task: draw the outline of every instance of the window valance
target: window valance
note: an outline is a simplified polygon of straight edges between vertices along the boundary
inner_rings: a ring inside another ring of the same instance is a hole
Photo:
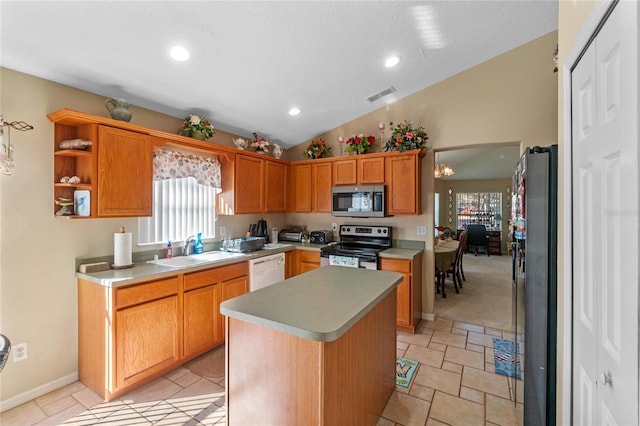
[[[219,161],[213,158],[208,158],[193,154],[186,154],[181,152],[168,150],[163,148],[155,148],[153,154],[153,180],[175,179],[179,178],[192,177],[200,184],[216,188],[219,193],[221,190],[221,167]]]

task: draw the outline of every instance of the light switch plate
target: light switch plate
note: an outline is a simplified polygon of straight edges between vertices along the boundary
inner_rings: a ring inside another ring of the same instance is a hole
[[[426,235],[426,226],[418,226],[417,229],[417,235]]]

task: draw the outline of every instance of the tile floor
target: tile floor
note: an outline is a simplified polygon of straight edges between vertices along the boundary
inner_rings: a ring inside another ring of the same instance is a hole
[[[518,380],[518,401],[514,404],[514,390],[508,377],[494,373],[492,342],[493,336],[509,338],[509,332],[477,325],[444,319],[423,321],[418,333],[414,335],[399,333],[397,339],[397,355],[421,362],[410,389],[397,387],[390,399],[377,426],[442,425],[522,425],[522,382]],[[1,426],[48,425],[221,425],[225,423],[224,379],[224,349],[217,348],[162,377],[109,403],[104,403],[96,394],[77,382],[35,399],[0,415]]]

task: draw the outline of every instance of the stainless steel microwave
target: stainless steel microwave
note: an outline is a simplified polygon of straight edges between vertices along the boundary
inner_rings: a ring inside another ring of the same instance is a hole
[[[357,185],[355,186],[334,186],[332,189],[332,215],[344,217],[385,217],[385,185]]]

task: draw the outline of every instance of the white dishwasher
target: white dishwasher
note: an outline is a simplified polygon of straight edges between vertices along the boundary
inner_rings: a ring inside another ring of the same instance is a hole
[[[249,260],[249,284],[250,292],[284,280],[285,268],[285,256],[283,252],[271,255],[265,256]]]

